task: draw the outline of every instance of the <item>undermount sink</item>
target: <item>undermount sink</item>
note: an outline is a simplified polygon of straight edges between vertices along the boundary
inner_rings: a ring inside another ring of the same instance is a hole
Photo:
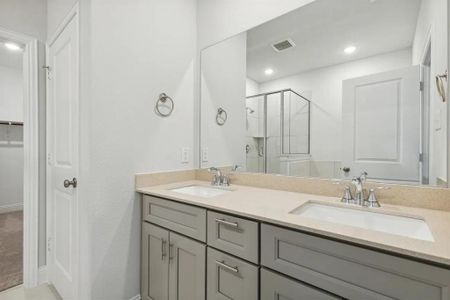
[[[383,213],[348,207],[343,207],[331,205],[310,201],[290,212],[290,214],[298,215],[304,217],[346,225],[407,237],[417,239],[428,241],[434,241],[432,234],[428,226],[424,220],[420,218]]]
[[[231,191],[229,190],[223,189],[221,188],[211,187],[199,185],[190,185],[192,186],[188,186],[177,188],[172,189],[170,190],[179,193],[193,196],[197,196],[207,198],[209,198],[222,195]]]

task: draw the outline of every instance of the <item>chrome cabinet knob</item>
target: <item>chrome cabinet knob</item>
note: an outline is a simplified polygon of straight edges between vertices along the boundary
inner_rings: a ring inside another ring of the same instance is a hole
[[[75,178],[74,177],[71,181],[67,179],[63,181],[65,182],[63,183],[65,188],[69,188],[70,186],[74,186],[72,187],[75,188],[77,187],[77,179]]]

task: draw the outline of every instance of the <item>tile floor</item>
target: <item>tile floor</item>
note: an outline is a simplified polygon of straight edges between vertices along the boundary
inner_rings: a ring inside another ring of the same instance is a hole
[[[51,285],[44,284],[32,289],[24,289],[22,285],[17,286],[7,290],[0,292],[0,300],[63,300],[57,293]]]

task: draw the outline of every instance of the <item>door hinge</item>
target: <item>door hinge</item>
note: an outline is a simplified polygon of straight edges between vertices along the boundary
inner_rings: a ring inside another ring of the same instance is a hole
[[[50,80],[51,80],[51,67],[46,65],[47,66],[42,66],[42,68],[46,70],[47,75],[47,79]]]
[[[423,153],[419,153],[419,162],[423,162]]]
[[[47,252],[51,252],[52,247],[51,246],[51,238],[48,238],[47,241]]]
[[[422,81],[420,81],[419,85],[419,89],[420,91],[424,91],[424,82]]]

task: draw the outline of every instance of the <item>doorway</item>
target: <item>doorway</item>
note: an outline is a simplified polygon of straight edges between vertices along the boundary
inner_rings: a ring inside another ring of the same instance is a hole
[[[38,224],[39,192],[39,97],[38,41],[34,38],[4,29],[0,27],[0,46],[3,58],[0,65],[1,88],[0,99],[0,212],[0,291],[23,282],[25,287],[35,287],[38,283],[38,248],[39,228]]]

